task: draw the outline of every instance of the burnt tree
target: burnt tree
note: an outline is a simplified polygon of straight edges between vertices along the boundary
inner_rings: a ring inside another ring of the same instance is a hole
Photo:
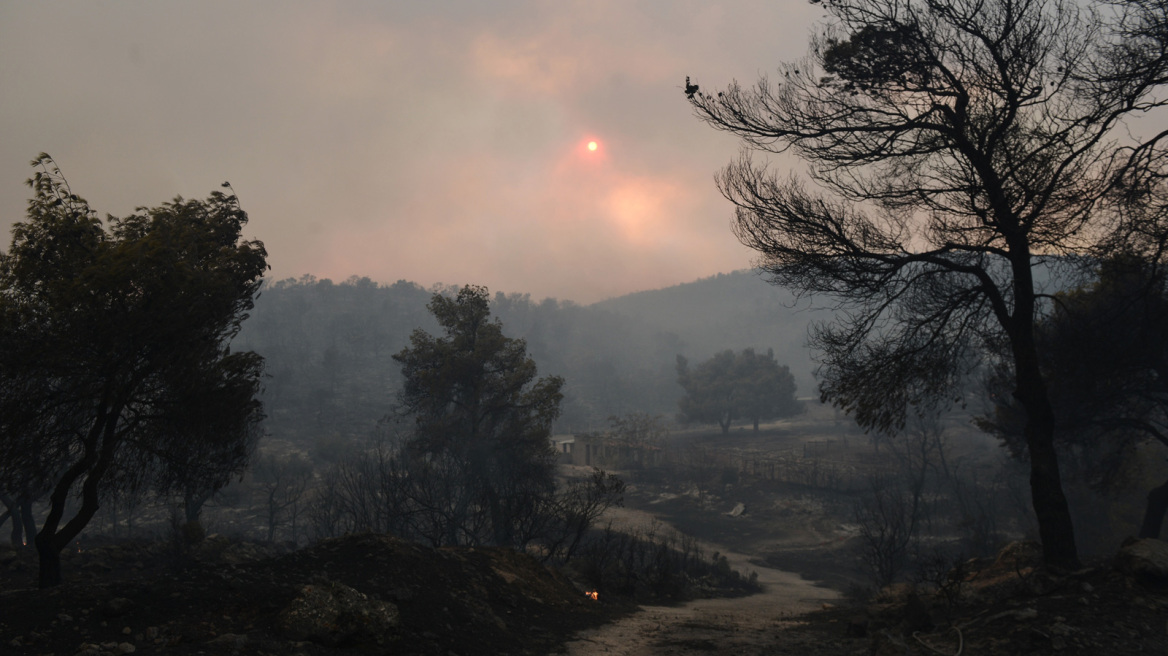
[[[1130,177],[1141,180],[1163,134],[1141,139],[1132,121],[1166,104],[1162,88],[1168,79],[1168,33],[1164,0],[1080,3],[1037,0],[827,0],[828,22],[812,37],[810,55],[748,88],[732,82],[723,92],[695,92],[688,100],[703,121],[742,138],[748,151],[717,177],[722,193],[736,205],[735,232],[743,243],[760,252],[759,266],[779,285],[833,299],[843,311],[835,322],[816,326],[810,339],[820,355],[821,398],[853,413],[862,426],[884,430],[901,428],[910,412],[925,412],[958,399],[962,381],[980,354],[1005,352],[1014,396],[1025,412],[1025,437],[1034,507],[1047,564],[1073,568],[1079,561],[1053,439],[1055,422],[1035,335],[1035,322],[1050,309],[1040,279],[1055,272],[1050,261],[1091,254],[1139,213],[1123,209],[1142,202],[1134,193],[1117,199],[1117,184]],[[803,162],[799,172],[780,177],[752,159],[751,152],[791,153]]]

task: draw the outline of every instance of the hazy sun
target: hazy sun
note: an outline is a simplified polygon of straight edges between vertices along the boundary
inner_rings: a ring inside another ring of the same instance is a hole
[[[595,141],[589,141],[587,145],[588,150],[591,151],[597,151],[598,147],[598,143]]]

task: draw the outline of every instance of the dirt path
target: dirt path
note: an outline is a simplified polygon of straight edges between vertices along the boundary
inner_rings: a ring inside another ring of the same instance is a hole
[[[765,588],[763,593],[741,598],[697,600],[678,607],[643,606],[641,611],[614,623],[580,633],[566,648],[568,656],[581,656],[601,653],[628,656],[680,655],[722,653],[744,656],[759,654],[806,653],[807,646],[785,638],[784,630],[799,623],[797,616],[838,598],[838,593],[830,589],[816,586],[795,574],[757,565],[751,562],[749,555],[734,552],[713,544],[702,544],[708,552],[721,551],[734,568],[744,572],[755,571]],[[652,522],[651,514],[620,508],[614,519],[621,522]]]

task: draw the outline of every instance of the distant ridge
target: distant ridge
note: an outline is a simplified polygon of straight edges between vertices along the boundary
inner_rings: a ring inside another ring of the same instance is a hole
[[[814,395],[813,363],[806,345],[807,328],[812,321],[830,318],[830,312],[810,310],[808,301],[798,301],[790,290],[767,283],[758,269],[742,269],[660,289],[636,292],[594,303],[588,307],[634,318],[660,332],[676,334],[685,346],[685,354],[692,359],[702,359],[727,348],[738,350],[749,347],[759,350],[774,349],[778,361],[789,366],[796,379],[799,395]]]

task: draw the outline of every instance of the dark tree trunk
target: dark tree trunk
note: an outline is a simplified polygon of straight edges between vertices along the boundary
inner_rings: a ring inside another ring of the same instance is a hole
[[[1046,565],[1071,570],[1079,568],[1072,518],[1062,486],[1054,440],[1055,417],[1041,370],[1035,335],[1035,296],[1029,244],[1024,236],[1014,235],[1012,240],[1008,234],[1014,280],[1014,313],[1012,317],[1002,317],[1004,326],[1010,333],[1015,369],[1015,395],[1027,414],[1024,430],[1030,463],[1030,484],[1033,504]]]
[[[31,533],[25,531],[25,522],[19,507],[15,505],[11,511],[13,524],[11,531],[11,544],[16,549],[27,547],[26,536],[30,538],[35,534],[35,530]]]
[[[184,514],[187,523],[197,522],[200,520],[202,508],[209,499],[213,496],[214,492],[207,490],[201,491],[187,490],[184,495]]]
[[[1025,410],[1027,415],[1024,433],[1026,438],[1030,463],[1030,486],[1045,564],[1071,570],[1079,568],[1072,518],[1062,486],[1056,451],[1054,445],[1054,416],[1044,382],[1039,371],[1037,355],[1031,332],[1020,339],[1016,338],[1015,355],[1017,385],[1015,394]]]
[[[1066,498],[1062,488],[1056,453],[1053,444],[1053,418],[1047,402],[1046,414],[1027,421],[1027,438],[1031,468],[1031,492],[1043,547],[1044,559],[1047,564],[1068,569],[1078,569],[1080,565],[1078,560],[1072,520]]]
[[[50,496],[50,508],[43,524],[35,539],[40,564],[39,587],[43,589],[61,584],[60,552],[76,538],[96,513],[99,508],[98,486],[113,460],[118,444],[115,434],[117,420],[122,408],[120,404],[107,411],[100,411],[85,441],[86,452],[82,458],[69,467],[58,481]],[[81,504],[75,515],[62,527],[61,522],[72,487],[78,480],[82,480],[80,494]]]
[[[23,537],[23,524],[18,503],[6,495],[0,495],[0,501],[7,509],[4,518],[11,517],[13,524],[11,530],[11,543],[14,549],[19,549],[24,546]],[[0,519],[0,526],[3,525],[4,519]]]
[[[24,497],[19,500],[20,508],[19,521],[23,523],[24,528],[20,546],[24,546],[26,539],[30,539],[36,535],[36,527],[32,511],[32,505],[33,501],[31,497]]]
[[[35,542],[38,555],[39,567],[38,581],[39,587],[43,589],[61,584],[62,580],[60,561],[60,550],[55,548],[50,537],[42,533],[36,536]]]
[[[1164,484],[1151,490],[1147,497],[1147,504],[1141,528],[1139,534],[1139,538],[1152,538],[1159,539],[1164,517],[1168,510],[1168,480]]]

